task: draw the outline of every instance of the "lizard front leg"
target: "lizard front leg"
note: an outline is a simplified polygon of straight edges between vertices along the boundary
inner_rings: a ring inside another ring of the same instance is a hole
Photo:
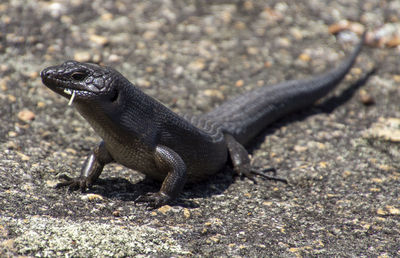
[[[56,184],[56,188],[59,188],[67,186],[70,190],[79,190],[84,191],[88,188],[97,180],[101,173],[103,169],[104,165],[105,165],[113,161],[113,159],[109,153],[105,146],[104,141],[101,141],[99,145],[93,150],[92,154],[88,156],[83,166],[79,177],[73,178],[69,177],[68,175],[63,175],[59,177],[65,181],[63,182]]]
[[[159,145],[156,149],[154,156],[155,162],[158,168],[161,170],[167,171],[167,175],[164,180],[161,187],[160,191],[155,193],[148,193],[148,194],[139,196],[136,200],[136,202],[146,202],[152,207],[156,208],[166,204],[176,198],[182,190],[184,185],[186,181],[186,166],[184,162],[180,156],[174,151],[168,147]]]

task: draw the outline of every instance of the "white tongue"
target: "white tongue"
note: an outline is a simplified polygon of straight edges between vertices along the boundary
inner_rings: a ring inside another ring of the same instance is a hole
[[[68,103],[69,106],[72,105],[73,101],[75,97],[75,92],[73,89],[72,92],[71,97]]]

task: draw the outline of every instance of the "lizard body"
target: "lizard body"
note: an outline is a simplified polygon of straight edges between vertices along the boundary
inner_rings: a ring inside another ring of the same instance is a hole
[[[43,83],[58,94],[70,99],[79,112],[89,123],[103,140],[87,159],[78,178],[64,177],[65,181],[57,186],[68,186],[72,189],[80,188],[84,190],[92,185],[100,175],[104,166],[109,163],[116,162],[163,182],[159,192],[140,196],[137,201],[144,201],[155,207],[164,205],[178,196],[186,182],[195,182],[206,178],[222,169],[230,159],[236,172],[251,177],[252,170],[247,152],[243,146],[268,125],[287,114],[311,105],[334,88],[348,73],[360,51],[364,41],[364,37],[348,58],[339,66],[327,72],[309,79],[289,81],[248,92],[224,103],[210,112],[200,116],[179,116],[159,102],[144,93],[114,69],[93,64],[68,61],[60,65],[46,68],[41,73]]]

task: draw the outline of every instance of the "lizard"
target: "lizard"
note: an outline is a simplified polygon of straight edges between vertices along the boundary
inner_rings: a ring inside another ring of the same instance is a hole
[[[162,182],[160,190],[139,196],[134,202],[144,202],[153,208],[167,204],[178,197],[186,182],[197,182],[205,179],[216,173],[229,163],[233,165],[233,169],[236,173],[252,178],[255,174],[268,178],[265,172],[252,168],[248,153],[244,146],[270,124],[283,116],[311,105],[324,96],[338,85],[350,70],[362,48],[365,37],[365,32],[352,53],[339,65],[318,75],[298,80],[291,80],[269,86],[261,87],[229,100],[207,113],[195,116],[180,116],[133,84],[115,69],[97,64],[79,62],[70,60],[59,65],[47,67],[40,72],[43,84],[55,92],[70,100],[68,104],[73,104],[80,114],[85,118],[102,140],[87,158],[78,177],[72,178],[66,175],[60,176],[63,180],[56,187],[67,187],[71,190],[86,190],[92,186],[99,177],[105,165],[114,162],[142,173],[149,177]]]

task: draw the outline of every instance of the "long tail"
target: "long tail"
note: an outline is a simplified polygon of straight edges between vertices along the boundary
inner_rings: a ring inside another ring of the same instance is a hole
[[[341,65],[320,75],[308,79],[300,80],[293,80],[254,90],[226,102],[203,116],[222,125],[224,132],[231,134],[240,142],[244,145],[269,124],[289,113],[311,105],[330,91],[336,87],[350,70],[362,48],[365,38],[365,32],[360,41],[351,54]]]

